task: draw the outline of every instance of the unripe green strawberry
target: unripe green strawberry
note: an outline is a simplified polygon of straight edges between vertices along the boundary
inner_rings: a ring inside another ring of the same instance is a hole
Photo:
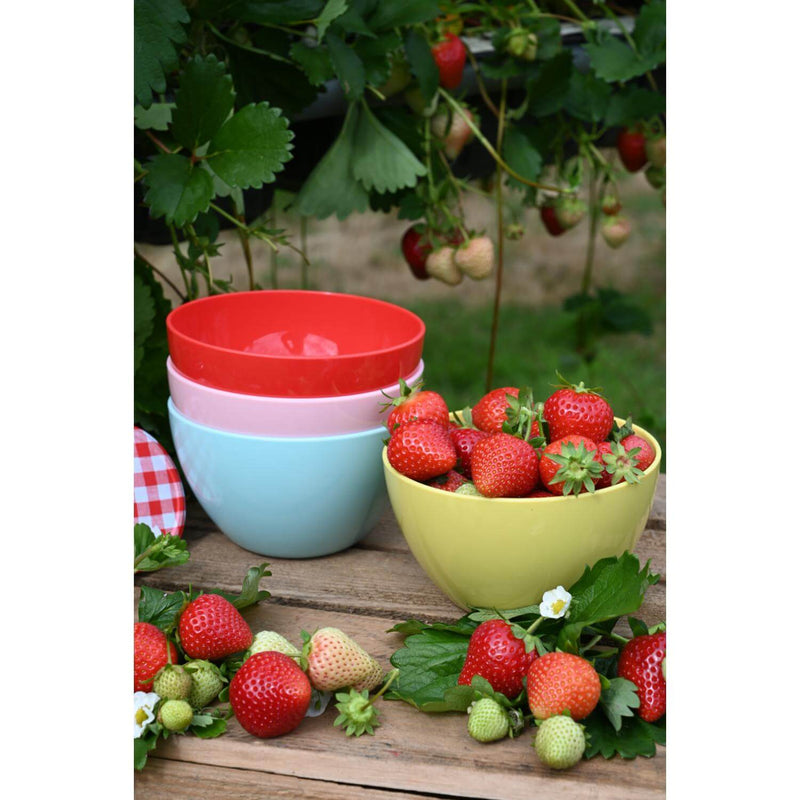
[[[337,628],[327,627],[316,631],[304,646],[303,654],[307,659],[308,668],[307,673],[312,686],[319,691],[334,691],[349,687],[371,690],[381,682],[383,672],[376,660],[351,638]]]
[[[210,662],[203,660],[197,660],[186,663],[185,668],[191,677],[192,686],[188,699],[191,706],[196,709],[204,708],[217,699],[225,683],[224,679],[218,667]]]
[[[530,62],[535,61],[538,50],[538,39],[535,34],[531,33],[528,36],[528,41],[525,49],[522,55],[522,60]]]
[[[153,681],[153,690],[164,700],[186,700],[189,696],[192,686],[192,679],[190,674],[186,672],[183,666],[167,664],[157,673]]]
[[[520,240],[524,236],[525,232],[524,226],[518,223],[510,223],[504,227],[504,234],[509,240],[516,241]]]
[[[193,714],[193,710],[189,702],[185,700],[165,700],[158,713],[157,720],[161,724],[168,730],[174,732],[182,732],[186,730],[192,722]]]
[[[245,654],[245,659],[258,652],[275,651],[280,652],[292,658],[299,663],[299,659],[301,655],[301,651],[279,633],[272,631],[261,631],[256,634],[252,644]]]
[[[479,742],[490,742],[498,740],[508,735],[509,729],[509,720],[508,715],[501,705],[491,698],[484,697],[472,704],[468,713],[468,733]]]
[[[648,183],[655,189],[662,189],[666,184],[666,172],[665,168],[650,165],[645,172],[645,177]]]
[[[474,483],[468,481],[457,488],[454,493],[458,494],[476,496],[481,496],[480,493],[475,486]]]
[[[581,199],[574,197],[561,197],[557,202],[555,208],[555,218],[563,229],[568,230],[576,226],[582,219],[586,212],[586,204]]]
[[[577,764],[583,756],[586,745],[586,741],[583,727],[570,717],[563,715],[557,715],[547,719],[539,725],[533,745],[541,761],[546,765],[555,769],[567,769]]]
[[[430,276],[449,285],[457,285],[463,280],[463,274],[458,267],[455,261],[455,249],[449,246],[445,246],[434,251],[428,255],[425,266],[427,271]]]
[[[506,42],[505,50],[512,56],[519,58],[523,56],[526,47],[528,43],[528,38],[527,31],[523,28],[515,28],[510,33]]]
[[[629,220],[622,216],[606,216],[601,227],[601,234],[607,245],[613,249],[619,248],[626,242],[630,235],[631,231],[631,224]]]

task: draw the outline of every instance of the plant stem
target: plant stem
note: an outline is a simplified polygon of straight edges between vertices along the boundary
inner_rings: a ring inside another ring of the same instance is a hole
[[[396,678],[399,674],[399,669],[395,668],[392,671],[382,687],[379,692],[378,692],[370,698],[368,705],[372,705],[373,702],[384,694],[391,684]]]
[[[489,351],[486,379],[486,393],[492,389],[494,377],[494,363],[499,316],[504,260],[503,209],[503,171],[502,161],[498,159],[496,165],[495,185],[497,217],[497,262],[494,299]],[[501,94],[496,141],[496,150],[501,152],[505,126],[507,91],[507,80],[503,79],[501,86]]]
[[[497,118],[499,115],[499,111],[490,98],[487,91],[479,70],[479,68],[476,60],[470,49],[466,48],[467,55],[473,68],[477,81],[479,91],[485,104]]]
[[[301,216],[300,221],[300,238],[301,246],[300,248],[304,256],[305,256],[307,250],[307,235],[308,217],[305,216]],[[309,264],[308,259],[304,257],[301,262],[301,289],[308,289],[308,268]]]
[[[274,247],[270,253],[270,284],[273,289],[278,289],[278,274],[277,251]],[[276,227],[276,212],[274,202],[270,212],[269,221],[270,219],[270,228],[275,231]]]
[[[169,228],[173,245],[174,253],[184,281],[186,292],[185,300],[194,299],[196,293],[193,279],[190,283],[189,277],[183,263],[183,256],[180,250],[177,234],[173,225],[169,224]]]
[[[597,201],[597,169],[593,164],[591,177],[589,183],[589,239],[586,254],[586,258],[581,285],[581,295],[588,295],[591,283],[595,252],[596,236],[599,218],[599,205]],[[577,349],[579,353],[584,354],[588,343],[588,321],[583,306],[579,315],[577,330]]]
[[[134,248],[134,255],[172,289],[178,296],[181,303],[185,302],[187,298],[183,295],[176,285],[163,273],[154,265],[149,260],[144,257]]]

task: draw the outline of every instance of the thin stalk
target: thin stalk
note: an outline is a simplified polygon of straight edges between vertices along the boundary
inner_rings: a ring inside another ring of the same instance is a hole
[[[186,297],[172,281],[154,265],[139,252],[134,247],[134,255],[171,288],[178,296],[181,303],[186,302]]]
[[[495,283],[495,289],[489,351],[486,380],[486,390],[487,394],[492,388],[493,382],[494,363],[502,286],[504,257],[503,214],[503,179],[504,169],[499,158],[496,164],[496,184],[495,188],[497,216],[497,265]],[[496,141],[497,151],[501,151],[505,131],[507,88],[507,79],[503,79],[501,86],[501,93]]]
[[[176,231],[173,225],[169,225],[170,233],[177,262],[184,280],[186,292],[186,300],[196,298],[196,286],[193,285],[195,281],[190,281],[183,263]]]
[[[278,256],[277,251],[274,247],[270,253],[270,284],[273,289],[278,289]],[[269,223],[272,230],[275,230],[277,222],[274,203],[270,211]]]
[[[466,48],[467,55],[473,68],[477,81],[479,91],[485,104],[497,118],[499,115],[499,111],[490,98],[487,91],[479,70],[479,68],[476,60],[470,49]]]
[[[248,286],[251,291],[255,288],[252,252],[249,237],[245,232],[238,228],[237,229],[237,234],[239,238],[245,260],[248,276]]]
[[[305,216],[301,216],[300,221],[300,230],[301,252],[305,255],[307,251],[307,236],[308,218]],[[308,268],[309,264],[307,257],[304,257],[301,261],[301,289],[307,289],[309,284]]]
[[[596,236],[600,214],[599,204],[597,200],[597,170],[593,165],[589,188],[589,238],[583,275],[581,285],[581,294],[585,296],[590,291],[595,253]],[[578,318],[577,337],[577,349],[582,354],[586,351],[588,332],[586,313],[582,310]]]

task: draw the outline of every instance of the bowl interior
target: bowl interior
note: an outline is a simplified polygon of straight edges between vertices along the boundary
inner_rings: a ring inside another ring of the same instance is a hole
[[[168,323],[176,333],[210,346],[250,354],[280,358],[335,358],[339,356],[374,353],[398,347],[421,338],[424,333],[424,325],[419,317],[404,308],[376,299],[337,293],[283,290],[267,290],[214,296],[186,303],[171,312]]]

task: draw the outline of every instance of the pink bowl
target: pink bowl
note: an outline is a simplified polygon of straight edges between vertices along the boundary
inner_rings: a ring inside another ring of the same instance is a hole
[[[172,310],[166,319],[169,353],[176,367],[189,379],[224,391],[274,397],[320,397],[356,394],[378,390],[413,372],[421,360],[425,327],[421,318],[406,309],[377,299],[348,294],[297,290],[262,290],[210,296],[186,303]]]
[[[360,432],[384,425],[390,409],[381,410],[390,399],[399,396],[399,384],[395,383],[381,390],[341,396],[313,398],[293,398],[260,396],[222,391],[190,380],[178,370],[168,357],[167,370],[170,394],[177,409],[193,422],[222,431],[247,435],[301,437],[341,435]],[[422,376],[424,364],[421,359],[415,370],[403,379],[410,384],[416,383]]]

